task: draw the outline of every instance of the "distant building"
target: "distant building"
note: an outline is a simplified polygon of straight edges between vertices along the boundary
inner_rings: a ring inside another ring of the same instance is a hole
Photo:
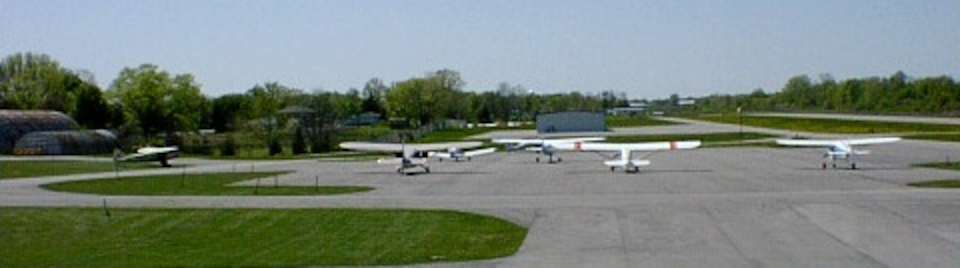
[[[366,112],[361,114],[352,115],[343,120],[342,123],[343,125],[354,126],[368,125],[372,125],[376,124],[380,122],[381,114],[377,113],[370,112]]]
[[[0,110],[0,154],[33,155],[74,155],[110,153],[117,145],[117,137],[112,133],[106,130],[77,130],[77,123],[64,113],[56,111],[32,110]]]
[[[618,107],[607,110],[607,114],[615,116],[628,115],[632,116],[639,115],[644,113],[648,105],[646,102],[640,101],[629,101],[627,107]]]
[[[538,133],[544,134],[547,133],[570,132],[602,132],[606,131],[605,118],[603,113],[586,112],[558,112],[560,113],[542,114],[537,116],[536,120]]]
[[[112,152],[117,145],[117,139],[114,134],[106,130],[70,130],[66,131],[46,131],[32,132],[24,136],[18,140],[13,150],[15,155],[73,155],[102,154]]]
[[[72,118],[61,112],[56,111],[34,110],[0,110],[0,154],[8,154],[12,153],[15,143],[22,137],[32,132],[43,131],[62,131],[75,129],[77,124]]]

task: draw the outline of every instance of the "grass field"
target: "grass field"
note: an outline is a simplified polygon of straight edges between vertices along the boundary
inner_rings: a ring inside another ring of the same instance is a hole
[[[607,137],[607,142],[616,143],[630,143],[641,142],[664,141],[701,140],[703,147],[726,146],[732,146],[727,142],[753,140],[774,137],[770,135],[748,132],[741,134],[737,132],[730,133],[689,134],[659,135],[618,136],[613,136]]]
[[[949,179],[945,180],[937,180],[917,182],[907,184],[910,186],[926,188],[960,188],[960,179],[956,179],[952,180]],[[914,166],[954,170],[960,171],[960,162],[941,162],[937,163],[918,164]]]
[[[909,186],[925,188],[960,188],[960,180],[936,180],[932,181],[927,181],[912,183],[908,183]]]
[[[630,127],[651,126],[670,125],[679,124],[673,122],[653,119],[653,118],[645,116],[605,116],[605,123],[607,128],[620,127]]]
[[[122,162],[118,165],[111,161],[87,161],[31,160],[29,161],[4,161],[0,162],[0,179],[27,178],[34,177],[90,173],[105,172],[113,172],[118,167],[120,171],[151,168],[161,168],[157,162]]]
[[[497,128],[475,128],[469,129],[465,128],[461,129],[452,128],[448,129],[444,129],[435,131],[420,138],[413,142],[420,143],[445,142],[446,141],[461,141],[471,136],[485,133],[490,131],[497,130]]]
[[[863,134],[872,133],[917,132],[956,132],[960,131],[960,125],[943,125],[869,121],[855,121],[824,119],[789,118],[777,117],[757,117],[743,116],[743,125],[790,130],[829,133]],[[740,120],[735,116],[730,116],[722,117],[718,115],[703,115],[690,118],[694,119],[718,122],[732,124],[738,124]]]
[[[960,162],[937,162],[939,163],[934,163],[918,164],[915,166],[944,169],[953,170],[960,170]]]
[[[374,188],[355,186],[306,186],[296,187],[290,186],[274,187],[274,178],[286,172],[265,172],[263,173],[220,173],[152,176],[66,182],[44,185],[40,186],[48,190],[111,195],[201,195],[205,196],[222,195],[329,195],[369,191]],[[248,186],[228,186],[230,183],[256,179],[260,177],[260,183],[258,187]]]
[[[517,251],[527,232],[525,228],[500,219],[451,211],[314,209],[257,210],[251,209],[109,209],[109,216],[101,209],[69,208],[5,208],[0,211],[0,223],[3,227],[0,237],[0,267],[11,267],[280,267],[346,265],[390,265],[458,261],[494,258],[512,255]]]

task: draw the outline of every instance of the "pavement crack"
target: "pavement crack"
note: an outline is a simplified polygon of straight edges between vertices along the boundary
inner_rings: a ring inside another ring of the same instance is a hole
[[[734,250],[738,255],[749,263],[751,267],[764,267],[760,261],[750,257],[745,254],[744,250],[735,242],[727,231],[722,227],[722,223],[715,213],[705,206],[699,206],[705,212],[712,222],[716,223],[714,226],[716,230],[720,233],[725,241],[732,246]]]

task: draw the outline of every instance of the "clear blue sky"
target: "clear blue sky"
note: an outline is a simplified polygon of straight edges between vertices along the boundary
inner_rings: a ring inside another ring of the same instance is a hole
[[[360,87],[372,77],[392,83],[444,68],[460,71],[468,90],[480,91],[493,90],[499,82],[518,84],[538,92],[597,92],[607,89],[626,92],[632,98],[660,98],[675,93],[688,97],[717,93],[745,93],[760,87],[768,92],[779,91],[790,77],[808,73],[813,79],[826,72],[838,79],[890,75],[899,69],[914,77],[947,75],[960,78],[960,0],[592,0],[588,1],[538,0],[156,0],[137,1],[117,0],[4,0],[0,2],[0,54],[6,56],[16,52],[37,52],[51,55],[67,68],[91,70],[100,85],[106,88],[122,68],[151,62],[174,74],[192,73],[209,96],[243,92],[259,83],[272,81],[307,90],[343,90]]]

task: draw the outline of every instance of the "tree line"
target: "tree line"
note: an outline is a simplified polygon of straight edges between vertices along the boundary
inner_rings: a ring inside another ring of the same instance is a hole
[[[598,111],[625,105],[626,94],[609,91],[593,94],[574,91],[569,93],[537,94],[519,85],[500,83],[495,90],[483,92],[466,91],[465,82],[456,71],[444,69],[389,84],[378,78],[371,79],[360,89],[352,88],[343,92],[319,90],[308,91],[273,82],[258,84],[242,92],[213,97],[203,95],[199,85],[192,74],[171,74],[152,64],[123,68],[105,91],[101,90],[90,72],[65,68],[46,54],[17,53],[4,58],[0,64],[0,109],[38,109],[62,111],[76,119],[82,128],[94,129],[103,128],[115,129],[131,143],[149,142],[160,136],[171,136],[175,133],[189,133],[208,128],[221,132],[241,131],[251,133],[272,147],[289,134],[288,127],[291,120],[300,121],[294,134],[310,137],[313,148],[331,149],[331,130],[337,128],[337,122],[361,113],[378,113],[384,119],[391,118],[407,121],[412,128],[446,119],[457,119],[476,123],[533,120],[537,114],[561,111]],[[299,118],[296,113],[284,109],[297,107],[311,111],[312,118]]]
[[[604,111],[611,108],[627,106],[626,93],[607,90],[597,94],[577,92],[538,94],[521,86],[502,82],[493,91],[466,91],[466,83],[457,71],[444,69],[389,84],[377,78],[370,79],[361,89],[352,88],[344,91],[306,90],[286,86],[277,82],[267,82],[255,85],[245,91],[214,97],[204,96],[199,85],[192,74],[171,74],[152,64],[124,68],[105,90],[100,90],[91,72],[66,69],[48,55],[31,53],[16,53],[0,61],[0,109],[40,109],[61,111],[71,116],[85,129],[113,128],[131,143],[149,142],[160,136],[172,137],[174,133],[194,133],[201,129],[214,129],[218,132],[241,132],[253,134],[271,149],[293,134],[307,137],[312,149],[322,151],[332,149],[332,136],[338,128],[338,122],[360,113],[375,113],[386,119],[406,120],[413,128],[449,118],[478,123],[534,120],[537,114],[564,111]],[[889,77],[875,77],[837,81],[827,74],[815,81],[805,75],[791,78],[779,93],[767,93],[760,89],[740,95],[717,94],[699,98],[694,110],[698,112],[727,112],[742,107],[748,111],[823,111],[869,113],[912,113],[957,115],[960,110],[960,85],[950,77],[911,78],[900,71]],[[676,108],[680,98],[674,93],[669,99],[648,101],[654,109]],[[292,134],[289,125],[292,120],[300,122]],[[303,111],[311,111],[309,119],[303,116]]]
[[[698,99],[697,109],[703,112],[724,112],[735,111],[739,106],[748,111],[835,112],[842,113],[899,114],[916,114],[954,116],[960,115],[960,84],[947,76],[912,78],[900,71],[888,77],[874,77],[849,79],[838,81],[828,74],[824,74],[816,81],[806,75],[796,76],[789,79],[783,89],[776,93],[766,93],[761,88],[747,94],[732,95],[726,94],[717,94]]]

